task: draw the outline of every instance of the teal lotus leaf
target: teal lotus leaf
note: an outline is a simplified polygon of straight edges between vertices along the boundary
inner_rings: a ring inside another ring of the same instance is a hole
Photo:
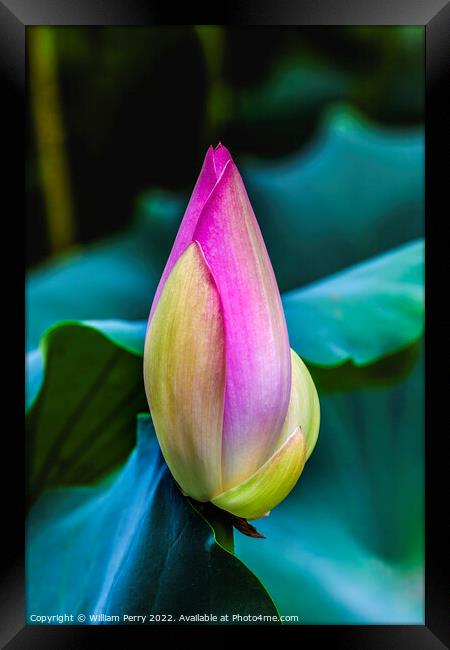
[[[119,332],[116,323],[105,322],[101,329],[79,323],[63,323],[50,329],[44,338],[40,349],[27,355],[27,385],[26,396],[28,404],[26,424],[29,459],[28,472],[30,501],[35,500],[41,492],[51,487],[86,484],[97,479],[123,463],[135,444],[135,413],[148,410],[142,379],[142,356],[132,352],[135,326],[124,322]],[[114,333],[114,340],[108,334]]]
[[[268,517],[254,523],[268,539],[263,547],[242,536],[236,537],[236,552],[263,581],[283,614],[296,615],[305,624],[424,624],[424,548],[423,355],[419,355],[411,373],[393,385],[330,392],[326,394],[319,388],[321,403],[321,429],[316,449],[294,490]],[[322,372],[340,373],[336,368]]]
[[[263,162],[255,160],[243,161],[240,166],[247,190],[262,230],[281,290],[290,290],[306,283],[314,281],[423,235],[424,227],[424,136],[421,128],[400,131],[374,125],[347,107],[333,107],[324,117],[320,131],[300,152],[280,160]]]
[[[314,364],[324,366],[338,365],[350,360],[357,365],[368,364],[408,346],[422,335],[424,324],[424,242],[420,240],[406,245],[298,290],[283,294],[282,299],[289,332],[291,346],[306,360]]]
[[[208,523],[179,492],[162,458],[149,416],[140,416],[138,420],[138,443],[125,465],[120,471],[99,486],[63,489],[48,492],[38,500],[29,515],[27,525],[27,618],[32,614],[49,615],[56,613],[86,614],[88,623],[108,622],[107,618],[90,619],[98,615],[119,615],[122,623],[124,613],[139,616],[165,614],[173,617],[170,623],[187,623],[178,617],[207,613],[219,616],[234,613],[272,617],[278,615],[275,606],[261,583],[242,562],[216,542],[214,531]]]

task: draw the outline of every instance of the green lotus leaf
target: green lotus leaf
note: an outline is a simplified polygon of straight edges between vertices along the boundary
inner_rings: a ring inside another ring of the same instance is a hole
[[[282,614],[299,616],[299,621],[306,624],[424,624],[424,461],[423,454],[424,360],[421,352],[412,370],[406,377],[389,386],[363,387],[321,394],[321,429],[316,449],[294,490],[269,516],[253,523],[268,539],[263,547],[242,536],[236,536],[236,553],[264,581]],[[322,372],[338,373],[343,369],[329,369]]]
[[[214,530],[180,493],[163,461],[149,416],[143,415],[138,418],[138,443],[121,470],[97,487],[65,488],[48,492],[39,499],[31,510],[27,524],[27,621],[31,614],[47,614],[63,612],[70,614],[86,614],[86,624],[116,622],[108,617],[122,615],[147,616],[146,623],[155,624],[148,616],[165,614],[171,624],[186,624],[191,621],[179,619],[204,613],[230,617],[221,624],[245,622],[231,620],[231,614],[269,617],[265,622],[257,618],[252,622],[274,624],[277,611],[270,597],[260,582],[243,563],[216,541]],[[228,523],[228,536],[233,537]]]

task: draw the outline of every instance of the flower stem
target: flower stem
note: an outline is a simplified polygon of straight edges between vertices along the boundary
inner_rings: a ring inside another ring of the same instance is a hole
[[[39,167],[46,209],[47,227],[51,252],[55,253],[71,245],[75,238],[75,227],[69,169],[65,148],[65,136],[58,82],[57,59],[54,28],[41,26],[30,28],[28,40],[30,89]]]
[[[234,536],[232,520],[230,515],[225,511],[218,508],[210,503],[201,503],[194,500],[190,499],[191,504],[208,523],[213,529],[217,543],[230,553],[234,554]]]

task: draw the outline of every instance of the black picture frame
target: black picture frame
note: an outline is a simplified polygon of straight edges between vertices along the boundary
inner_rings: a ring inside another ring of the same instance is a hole
[[[130,0],[0,0],[0,67],[2,75],[2,103],[7,112],[3,123],[9,137],[4,154],[10,175],[4,189],[11,197],[17,217],[25,206],[23,181],[25,140],[25,28],[32,25],[134,25],[167,24],[176,15],[176,24],[305,25],[420,25],[425,27],[426,57],[426,298],[426,435],[425,439],[426,505],[425,625],[295,626],[296,643],[330,643],[331,647],[420,650],[450,647],[448,588],[445,578],[449,545],[448,540],[446,497],[446,480],[448,456],[445,452],[447,427],[443,427],[448,391],[448,381],[440,377],[439,368],[446,369],[445,344],[448,328],[441,307],[445,295],[437,289],[439,277],[448,277],[448,250],[445,221],[448,217],[447,186],[445,159],[448,154],[448,123],[449,107],[445,97],[450,56],[450,5],[447,0],[320,0],[288,1],[256,0],[225,2],[201,15],[191,2],[174,10],[170,2],[163,3]],[[156,630],[152,628],[77,626],[34,626],[25,624],[24,583],[24,512],[19,495],[24,492],[24,444],[19,433],[21,426],[18,419],[15,437],[9,436],[10,447],[2,457],[14,470],[3,499],[5,563],[1,586],[0,609],[0,640],[2,647],[31,649],[40,648],[72,648],[97,646],[106,634],[111,634],[124,645],[143,635],[148,639]],[[20,372],[17,382],[10,384],[12,402],[21,406],[17,396],[24,384]],[[23,327],[19,325],[15,360],[23,355]],[[284,635],[293,628],[277,628],[277,634]],[[190,634],[196,628],[184,627],[181,632]],[[173,632],[165,627],[165,635]]]

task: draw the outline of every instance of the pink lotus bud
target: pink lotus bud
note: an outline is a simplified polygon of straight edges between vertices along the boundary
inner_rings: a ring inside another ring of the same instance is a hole
[[[319,424],[319,403],[314,385],[307,369],[290,347],[280,295],[267,251],[240,175],[227,149],[221,145],[214,150],[210,147],[158,287],[151,310],[145,345],[144,376],[147,397],[161,449],[170,470],[185,494],[199,501],[210,501],[239,517],[256,518],[276,506],[294,486],[317,439]]]

